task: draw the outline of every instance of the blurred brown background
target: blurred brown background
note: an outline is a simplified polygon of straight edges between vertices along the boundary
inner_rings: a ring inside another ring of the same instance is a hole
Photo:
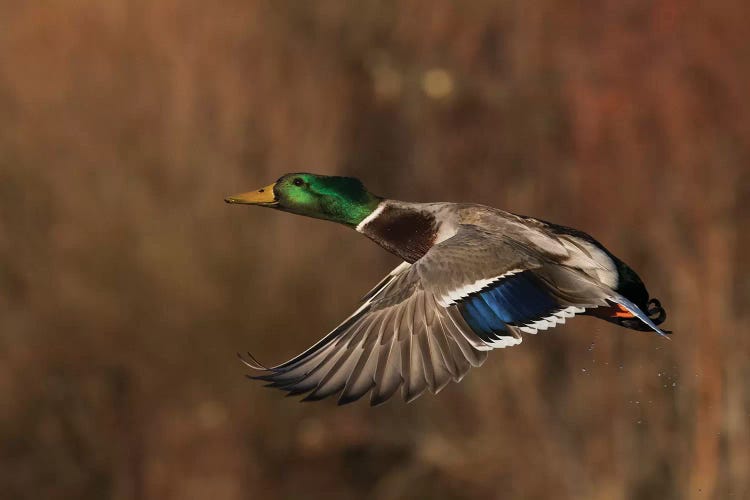
[[[409,2],[128,0],[28,1],[0,0],[0,493],[6,499],[497,498],[617,499],[750,498],[750,265],[747,258],[750,197],[750,8],[745,1],[606,0],[602,2],[413,0]],[[373,192],[411,201],[476,201],[588,230],[634,267],[668,309],[672,342],[584,318],[496,353],[462,383],[406,406],[396,399],[381,407],[301,404],[244,379],[235,352],[250,349],[268,364],[283,361],[310,345],[354,309],[358,298],[398,261],[365,239],[336,225],[265,210],[225,206],[223,196],[267,184],[285,172],[301,170],[359,176]]]

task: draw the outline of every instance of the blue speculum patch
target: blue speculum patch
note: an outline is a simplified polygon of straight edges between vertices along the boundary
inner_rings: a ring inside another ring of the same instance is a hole
[[[521,325],[546,316],[562,307],[550,296],[545,287],[533,273],[527,271],[509,277],[490,287],[465,298],[458,304],[459,310],[467,324],[484,340],[491,341],[508,332],[506,324]]]

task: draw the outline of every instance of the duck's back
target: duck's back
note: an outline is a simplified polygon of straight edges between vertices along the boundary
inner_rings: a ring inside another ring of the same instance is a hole
[[[577,269],[627,298],[649,314],[657,324],[662,323],[666,315],[658,300],[654,299],[649,300],[649,294],[642,280],[634,270],[611,252],[600,242],[584,231],[532,217],[516,214],[482,205],[456,204],[454,208],[460,224],[472,224],[515,241],[521,249],[570,268]],[[589,313],[623,326],[641,330],[648,329],[642,322],[616,316],[612,316],[612,311],[597,309]]]

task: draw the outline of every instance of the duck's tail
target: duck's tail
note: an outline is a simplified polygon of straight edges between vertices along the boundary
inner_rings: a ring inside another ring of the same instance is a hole
[[[655,331],[660,334],[671,334],[672,332],[668,330],[663,330],[657,327],[664,322],[667,316],[666,312],[658,299],[652,298],[647,302],[646,307],[642,309],[632,302],[624,297],[620,295],[611,298],[609,301],[611,303],[610,307],[600,307],[586,312],[587,313],[626,328],[641,331]]]

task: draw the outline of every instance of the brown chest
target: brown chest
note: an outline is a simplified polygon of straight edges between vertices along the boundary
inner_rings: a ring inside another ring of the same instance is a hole
[[[434,216],[427,212],[411,210],[398,207],[385,207],[377,217],[367,223],[362,229],[362,233],[367,236],[387,250],[408,262],[413,263],[424,255],[434,244],[438,230],[438,225]]]

